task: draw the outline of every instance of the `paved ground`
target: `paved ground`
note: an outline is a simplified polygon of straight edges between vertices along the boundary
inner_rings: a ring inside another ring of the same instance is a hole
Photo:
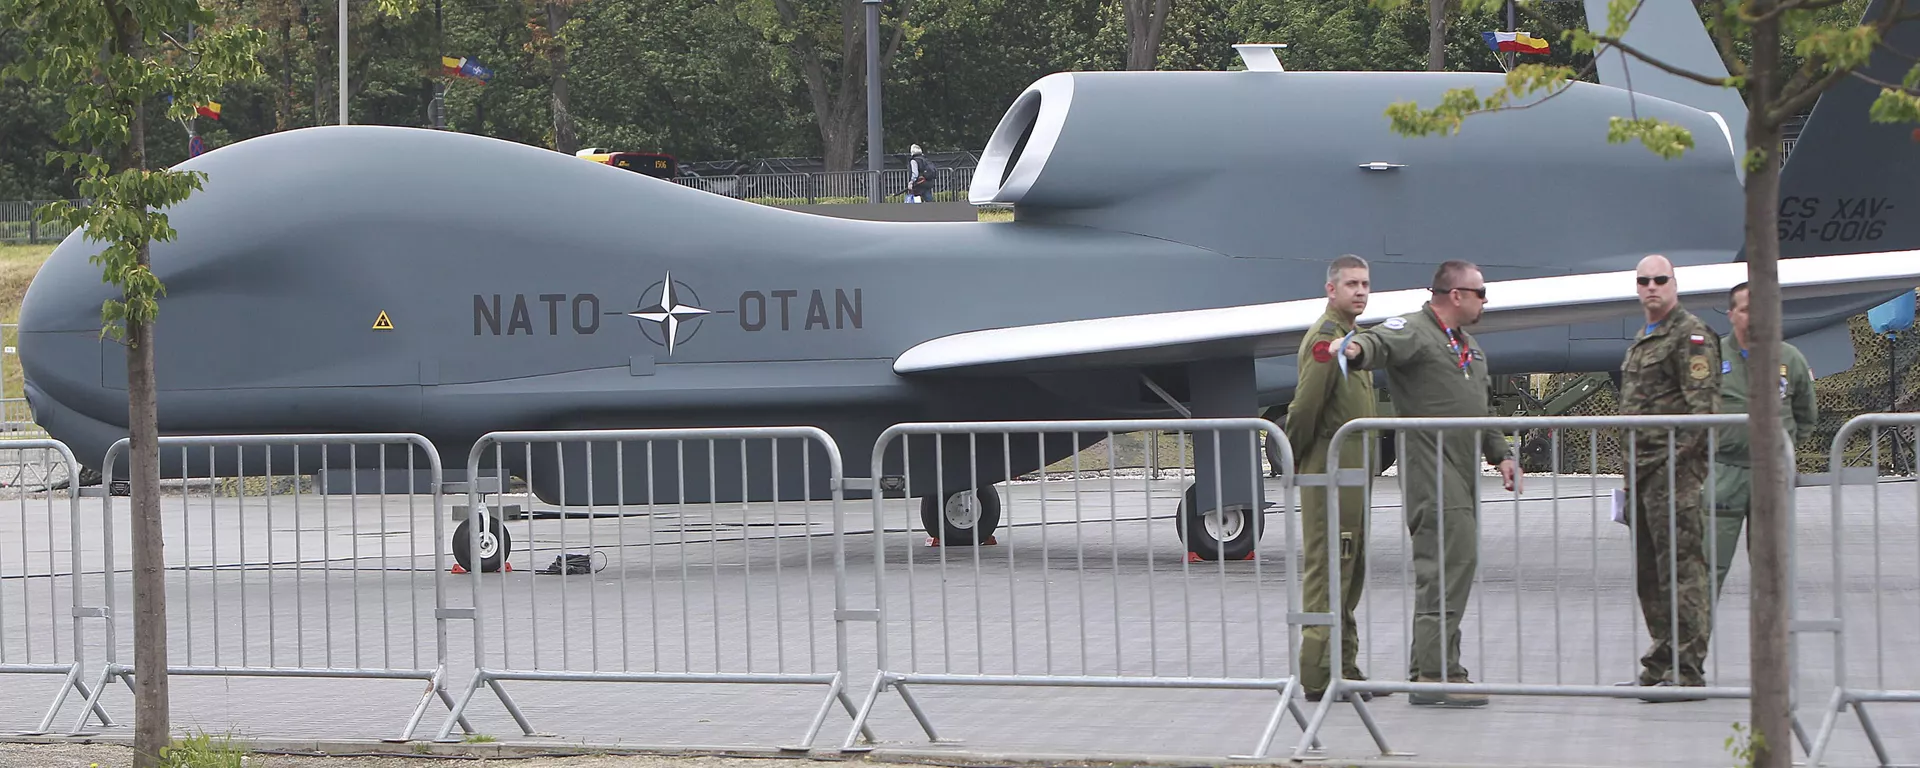
[[[452,576],[435,569],[435,518],[425,497],[246,499],[180,494],[167,503],[172,656],[181,666],[436,671],[443,630],[451,694],[466,693],[477,651],[489,670],[602,674],[601,682],[512,679],[501,682],[541,735],[524,737],[491,691],[482,686],[467,711],[475,730],[509,744],[767,748],[796,742],[825,698],[841,629],[852,673],[844,684],[857,703],[873,684],[876,639],[885,636],[890,671],[915,674],[1118,677],[1135,684],[1172,676],[1266,685],[1290,672],[1288,532],[1272,521],[1257,562],[1185,563],[1171,522],[1180,482],[1091,478],[1005,487],[1007,529],[986,549],[926,548],[914,504],[886,502],[884,554],[876,557],[871,503],[847,506],[845,625],[836,625],[832,521],[827,504],[693,506],[595,519],[513,521],[513,573]],[[1479,681],[1520,684],[1607,684],[1628,678],[1646,642],[1635,602],[1626,528],[1608,520],[1607,492],[1617,478],[1533,478],[1519,503],[1490,483],[1483,493],[1480,578],[1463,627],[1463,661]],[[1279,698],[1272,691],[944,686],[929,681],[909,685],[942,737],[964,741],[929,745],[895,691],[883,693],[872,713],[881,753],[1216,757],[1249,753]],[[1396,695],[1370,705],[1392,746],[1421,760],[1500,765],[1695,765],[1731,763],[1723,743],[1747,712],[1740,700],[1651,705],[1634,700],[1501,695],[1485,710],[1431,711]],[[423,692],[424,681],[187,676],[171,678],[177,728],[286,739],[376,739],[399,735]],[[1920,627],[1920,546],[1911,484],[1886,484],[1875,525],[1871,488],[1850,489],[1842,524],[1852,681],[1920,688],[1912,637]],[[71,664],[73,590],[65,506],[32,494],[0,503],[0,663]],[[1408,589],[1396,479],[1376,483],[1361,665],[1374,679],[1392,679],[1403,662]],[[116,606],[117,623],[82,617],[78,629],[90,678],[112,648],[123,662],[132,658],[124,499],[117,504],[113,585],[96,572],[106,553],[101,499],[81,500],[82,608]],[[1807,618],[1832,612],[1834,589],[1828,490],[1804,488],[1799,499],[1799,611]],[[1723,685],[1745,686],[1747,576],[1743,553],[1726,587],[1708,671]],[[32,729],[59,688],[58,676],[6,676],[0,730]],[[1813,729],[1833,676],[1828,637],[1808,636],[1801,653],[1802,715]],[[1346,763],[1378,756],[1352,708],[1334,708],[1322,733],[1327,757]],[[1920,709],[1883,703],[1872,710],[1896,759],[1920,762]],[[1828,763],[1871,764],[1857,720],[1841,720]],[[536,575],[562,551],[595,552],[592,576]],[[116,684],[102,701],[119,725],[86,732],[124,736],[132,697]],[[829,755],[846,735],[849,719],[836,706],[813,746]],[[793,684],[687,684],[689,678],[752,680],[775,672],[799,675]],[[413,736],[432,739],[447,711],[432,703]],[[885,595],[885,634],[857,611],[874,607],[876,590]],[[1272,749],[1286,755],[1301,733],[1288,721]],[[435,623],[437,581],[453,618]],[[63,731],[82,711],[67,701],[55,728]],[[613,676],[682,682],[611,682]],[[477,605],[477,623],[457,612]]]

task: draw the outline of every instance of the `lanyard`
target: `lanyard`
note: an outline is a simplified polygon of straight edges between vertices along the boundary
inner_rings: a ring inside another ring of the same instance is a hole
[[[1465,377],[1470,378],[1469,368],[1471,357],[1471,349],[1459,342],[1455,330],[1449,327],[1444,321],[1440,321],[1440,325],[1447,339],[1450,350],[1456,355],[1458,365]]]

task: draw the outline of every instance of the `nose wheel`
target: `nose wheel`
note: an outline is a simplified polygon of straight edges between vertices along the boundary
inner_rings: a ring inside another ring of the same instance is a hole
[[[472,535],[475,531],[470,519],[461,521],[453,534],[453,553],[457,563],[468,572],[498,572],[502,567],[510,547],[510,536],[501,520],[490,513],[485,513],[483,527],[479,529],[477,539]]]
[[[990,542],[992,534],[997,530],[1000,518],[1000,499],[991,485],[977,489],[968,489],[955,492],[942,499],[936,495],[923,496],[921,507],[922,522],[927,532],[945,546],[973,546]]]

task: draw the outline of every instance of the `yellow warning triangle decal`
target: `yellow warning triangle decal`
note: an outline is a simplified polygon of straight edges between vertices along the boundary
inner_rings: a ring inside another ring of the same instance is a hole
[[[394,327],[387,313],[382,309],[371,328],[375,330],[392,330]]]

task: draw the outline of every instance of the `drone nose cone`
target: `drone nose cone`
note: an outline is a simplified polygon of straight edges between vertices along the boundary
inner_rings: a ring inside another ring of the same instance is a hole
[[[88,261],[103,245],[74,234],[54,250],[30,283],[21,307],[17,344],[25,382],[25,395],[35,423],[48,431],[50,436],[66,443],[83,462],[96,465],[112,442],[125,434],[124,427],[127,405],[123,381],[117,391],[102,380],[102,354],[125,352],[119,345],[101,340],[102,304],[118,292],[103,282],[100,269]]]

